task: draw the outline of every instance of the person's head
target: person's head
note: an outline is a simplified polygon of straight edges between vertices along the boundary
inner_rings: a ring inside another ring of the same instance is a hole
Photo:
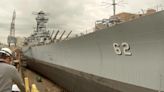
[[[11,64],[9,63],[11,63],[12,55],[12,51],[8,48],[2,48],[0,51],[0,59],[3,59],[5,63]]]

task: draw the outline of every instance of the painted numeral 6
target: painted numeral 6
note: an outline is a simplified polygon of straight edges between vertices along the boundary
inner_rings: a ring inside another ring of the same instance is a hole
[[[113,43],[114,50],[117,55],[121,55],[122,53],[121,48],[120,50],[120,45],[117,43]]]

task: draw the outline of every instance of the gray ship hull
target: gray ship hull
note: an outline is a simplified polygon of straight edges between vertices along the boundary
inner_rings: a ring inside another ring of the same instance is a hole
[[[31,47],[30,48],[26,47],[23,47],[24,55],[30,59],[33,59],[33,61],[28,61],[28,67],[44,75],[69,90],[73,92],[151,92],[164,91],[164,10],[155,14],[147,16],[142,17],[138,19],[127,22],[99,31],[77,38],[57,43],[52,43],[48,45]],[[116,50],[113,45],[114,43],[121,44],[126,42],[130,48],[126,49],[125,50],[123,46],[119,45],[118,48],[121,49],[121,54]],[[132,53],[128,55],[124,52]]]

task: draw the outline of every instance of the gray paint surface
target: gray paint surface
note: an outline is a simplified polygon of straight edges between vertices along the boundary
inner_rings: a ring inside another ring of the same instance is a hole
[[[64,67],[42,61],[37,61],[39,60],[33,59],[32,58],[28,60],[27,64],[29,69],[31,69],[37,72],[45,77],[46,77],[50,80],[66,89],[69,92],[159,92],[156,90],[154,90],[137,86],[125,83],[124,83],[117,81],[104,78],[90,74],[89,74],[79,71]]]
[[[58,43],[53,43],[49,45],[39,46],[33,47],[29,49],[25,56],[50,63],[51,63],[69,68],[102,77],[109,79],[116,80],[125,83],[152,89],[157,90],[164,90],[164,84],[159,83],[164,80],[164,46],[164,10],[155,14],[147,16],[141,17],[141,18],[120,24],[107,29],[92,33],[81,37]],[[113,43],[117,43],[120,44],[124,42],[127,42],[130,46],[130,51],[132,52],[132,56],[118,55],[114,52]],[[25,47],[24,50],[25,52]]]

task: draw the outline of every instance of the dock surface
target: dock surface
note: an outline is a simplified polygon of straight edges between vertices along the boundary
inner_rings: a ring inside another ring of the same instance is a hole
[[[43,77],[40,75],[26,68],[23,68],[23,75],[24,77],[28,77],[29,79],[29,83],[30,85],[35,84],[39,91],[40,92],[68,92],[66,91],[61,87],[47,79],[48,78]]]

